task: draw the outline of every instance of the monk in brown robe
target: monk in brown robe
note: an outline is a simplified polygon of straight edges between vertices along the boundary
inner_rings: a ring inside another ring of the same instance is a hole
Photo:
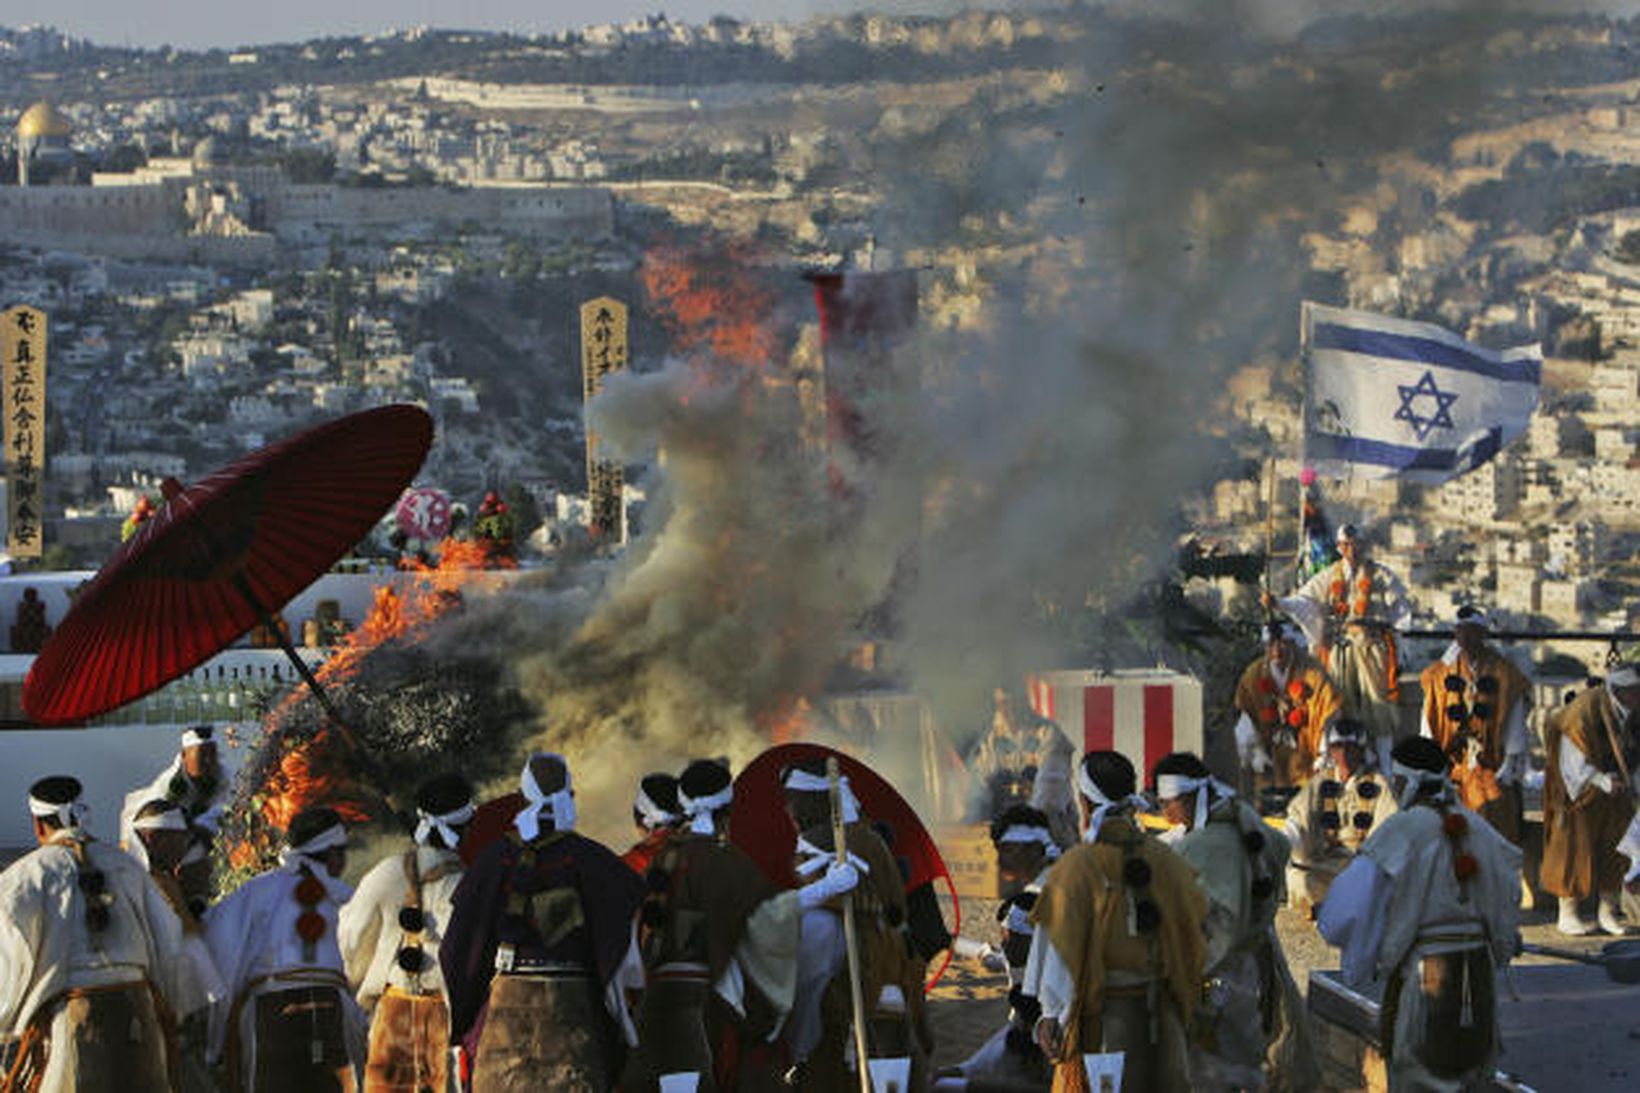
[[[933,1039],[923,1002],[924,962],[911,946],[906,929],[908,906],[904,875],[884,839],[862,814],[845,777],[842,781],[846,852],[861,876],[852,894],[869,1044],[873,1058],[912,1058],[912,1088],[919,1088]],[[832,898],[805,914],[797,996],[787,1030],[799,1090],[844,1089],[856,1080],[845,1060],[852,1019],[849,980],[841,949],[841,899]],[[828,783],[822,763],[795,764],[781,773],[787,807],[799,832],[795,869],[801,882],[808,883],[835,864]]]
[[[1616,849],[1635,812],[1635,767],[1640,755],[1634,713],[1640,706],[1640,668],[1627,663],[1611,671],[1604,685],[1590,688],[1549,719],[1545,733],[1546,769],[1544,787],[1545,830],[1540,886],[1560,899],[1557,929],[1574,937],[1592,932],[1594,927],[1580,916],[1579,903],[1593,895],[1599,895],[1599,928],[1615,935],[1627,932],[1618,905],[1627,861]]]
[[[1234,731],[1246,783],[1254,792],[1270,788],[1295,789],[1311,778],[1322,750],[1323,735],[1327,725],[1341,713],[1341,699],[1320,663],[1301,648],[1302,633],[1293,624],[1276,620],[1265,628],[1265,652],[1246,667],[1237,685],[1233,703],[1241,715]]]
[[[1203,927],[1207,902],[1188,861],[1146,833],[1136,823],[1136,775],[1132,764],[1118,752],[1089,752],[1079,767],[1078,781],[1084,815],[1084,841],[1064,854],[1048,874],[1031,916],[1036,928],[1022,986],[1042,1007],[1035,1034],[1043,1052],[1055,1062],[1054,1093],[1082,1093],[1090,1088],[1084,1053],[1125,1054],[1122,1087],[1148,1091],[1190,1088],[1187,1028],[1200,993],[1206,949]]]
[[[1526,771],[1528,746],[1526,715],[1531,705],[1530,683],[1522,672],[1487,641],[1488,626],[1485,614],[1471,605],[1459,609],[1454,628],[1455,639],[1443,656],[1424,670],[1420,679],[1423,695],[1422,735],[1432,738],[1448,755],[1460,803],[1483,816],[1496,831],[1519,846],[1523,836],[1523,805],[1521,780]]]

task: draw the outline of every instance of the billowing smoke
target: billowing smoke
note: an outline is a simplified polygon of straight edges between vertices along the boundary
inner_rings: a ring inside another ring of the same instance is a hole
[[[613,794],[583,813],[595,828],[622,816],[638,775],[708,753],[744,761],[821,688],[841,649],[889,599],[906,680],[953,728],[973,725],[994,685],[1017,686],[1027,670],[1095,657],[1089,619],[1120,612],[1136,588],[1168,567],[1183,500],[1229,467],[1224,380],[1250,362],[1291,360],[1307,272],[1302,233],[1334,228],[1342,202],[1373,196],[1388,213],[1402,208],[1379,189],[1383,159],[1438,150],[1490,92],[1497,65],[1472,18],[1400,32],[1415,54],[1399,55],[1396,34],[1379,28],[1369,51],[1324,34],[1280,45],[1238,36],[1233,20],[1162,26],[1083,11],[1059,15],[1048,54],[973,76],[967,97],[887,106],[876,129],[837,138],[877,194],[871,225],[878,256],[921,271],[922,321],[858,409],[877,444],[858,462],[802,442],[803,385],[791,376],[802,297],[774,292],[748,320],[766,336],[695,337],[660,371],[614,378],[591,413],[597,431],[627,458],[653,461],[643,532],[619,561],[565,560],[533,590],[463,612],[430,646],[495,651],[542,713],[528,744],[567,750],[584,792]],[[747,275],[795,284],[795,268],[763,265]],[[728,323],[732,292],[696,319]],[[736,356],[749,343],[771,358],[755,363]]]

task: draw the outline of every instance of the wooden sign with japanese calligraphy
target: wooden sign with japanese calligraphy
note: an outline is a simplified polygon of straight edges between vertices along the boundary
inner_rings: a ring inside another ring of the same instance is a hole
[[[589,402],[602,390],[607,375],[626,368],[628,361],[628,310],[625,304],[611,297],[599,297],[583,303],[580,308],[584,401]],[[623,504],[624,470],[620,464],[601,459],[598,454],[596,433],[588,426],[586,447],[589,518],[589,529],[597,539],[616,542],[624,541],[625,533]]]
[[[42,550],[42,487],[45,450],[45,401],[47,317],[40,309],[18,305],[0,314],[0,358],[4,358],[0,381],[3,386],[3,439],[7,472],[8,522],[7,549],[13,557],[39,557]]]

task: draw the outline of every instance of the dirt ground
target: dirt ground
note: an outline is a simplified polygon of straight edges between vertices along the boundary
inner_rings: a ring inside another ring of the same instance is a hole
[[[1511,976],[1528,1007],[1536,1010],[1524,1024],[1537,1025],[1548,1014],[1534,1002],[1534,982],[1542,980],[1555,1005],[1564,1010],[1580,989],[1607,1007],[1604,1019],[1596,1005],[1590,1018],[1610,1024],[1610,1048],[1599,1043],[1586,1025],[1579,1037],[1586,1049],[1579,1060],[1591,1073],[1578,1075],[1580,1093],[1630,1087],[1635,1067],[1634,1046],[1640,1039],[1640,1029],[1631,1007],[1638,987],[1620,988],[1616,996],[1624,1001],[1620,1011],[1610,1009],[1610,996],[1597,992],[1611,987],[1596,969],[1526,953],[1512,964]],[[1007,1019],[1006,975],[984,970],[978,963],[954,960],[929,997],[935,1037],[934,1066],[955,1065],[973,1052]],[[1310,970],[1337,968],[1338,952],[1323,941],[1308,918],[1285,908],[1278,913],[1277,930],[1299,989],[1307,990]],[[1564,1073],[1565,1060],[1538,1059],[1551,1045],[1528,1044],[1525,1029],[1511,1029],[1515,1022],[1505,1015],[1503,1068],[1526,1076],[1538,1090],[1559,1088],[1553,1078],[1545,1082],[1543,1074]],[[1523,910],[1523,940],[1592,955],[1613,939],[1600,933],[1581,939],[1565,938],[1554,929],[1550,900],[1537,910]],[[996,901],[970,898],[962,901],[962,934],[979,940],[997,943]],[[1640,902],[1630,898],[1627,909],[1632,921],[1639,916]],[[1511,1052],[1511,1039],[1520,1041]]]

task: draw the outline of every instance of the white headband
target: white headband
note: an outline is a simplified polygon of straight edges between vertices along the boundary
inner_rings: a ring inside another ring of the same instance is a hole
[[[543,812],[549,813],[553,830],[562,832],[573,829],[576,817],[568,767],[562,757],[551,753],[542,753],[542,757],[556,759],[564,766],[565,782],[563,788],[549,795],[540,788],[533,776],[530,762],[526,762],[520,779],[522,792],[529,803],[515,815],[514,824],[525,841],[534,841],[540,833],[540,819]]]
[[[1077,764],[1077,782],[1080,793],[1096,806],[1091,813],[1082,840],[1088,844],[1096,841],[1105,819],[1112,809],[1124,809],[1143,810],[1148,803],[1136,793],[1117,799],[1112,799],[1099,788],[1083,764]]]
[[[677,814],[662,807],[651,798],[640,784],[633,806],[642,819],[645,827],[651,830],[676,823],[679,818]]]
[[[1192,829],[1199,829],[1206,823],[1210,797],[1215,793],[1222,798],[1234,797],[1234,789],[1211,775],[1196,778],[1173,774],[1159,774],[1156,778],[1156,792],[1158,799],[1165,800],[1180,797],[1193,791],[1202,790],[1197,795],[1192,825]]]
[[[1307,648],[1307,639],[1302,629],[1292,622],[1285,620],[1276,620],[1266,625],[1265,637],[1266,641],[1279,638],[1301,648]]]
[[[1365,747],[1366,741],[1364,732],[1358,731],[1347,735],[1340,732],[1336,720],[1328,724],[1324,737],[1324,746],[1330,747],[1337,745],[1355,745]]]
[[[214,736],[208,728],[202,733],[198,727],[186,729],[180,736],[180,747],[184,748],[193,747],[214,743]]]
[[[1490,624],[1488,617],[1484,611],[1472,606],[1461,609],[1460,613],[1454,617],[1453,626],[1474,625],[1489,630]]]
[[[1038,825],[1013,824],[1006,828],[996,840],[996,844],[1011,843],[1036,843],[1041,844],[1049,861],[1056,860],[1060,855],[1060,848],[1053,838],[1048,828]]]
[[[796,792],[814,792],[829,793],[830,788],[829,778],[811,774],[799,768],[793,768],[787,774],[783,784],[784,788]],[[840,774],[839,781],[843,818],[845,823],[858,821],[861,815],[858,799],[853,795],[848,776]]]
[[[280,863],[288,866],[300,858],[315,858],[333,849],[346,847],[348,840],[346,830],[342,824],[337,823],[317,833],[304,843],[288,846],[280,852]]]
[[[454,811],[436,815],[422,809],[417,808],[418,824],[412,837],[417,844],[425,844],[432,831],[437,830],[441,836],[447,849],[455,849],[460,841],[460,835],[453,829],[458,825],[465,824],[471,820],[475,811],[472,802],[468,802]]]
[[[136,818],[132,823],[132,829],[140,831],[188,831],[189,827],[185,816],[180,808],[171,808],[164,811],[156,812],[149,815]]]
[[[1398,805],[1402,810],[1408,808],[1420,792],[1432,787],[1438,790],[1436,796],[1449,798],[1453,797],[1452,784],[1445,774],[1410,767],[1392,758],[1391,769],[1392,776],[1404,778],[1406,783],[1397,801]]]
[[[60,804],[50,803],[30,795],[28,801],[31,815],[37,818],[56,818],[63,827],[78,827],[90,810],[88,806],[78,799]]]
[[[716,793],[700,798],[692,798],[679,789],[679,801],[684,813],[691,818],[690,830],[696,834],[709,835],[715,834],[714,813],[730,804],[733,798],[733,787],[732,783]]]

